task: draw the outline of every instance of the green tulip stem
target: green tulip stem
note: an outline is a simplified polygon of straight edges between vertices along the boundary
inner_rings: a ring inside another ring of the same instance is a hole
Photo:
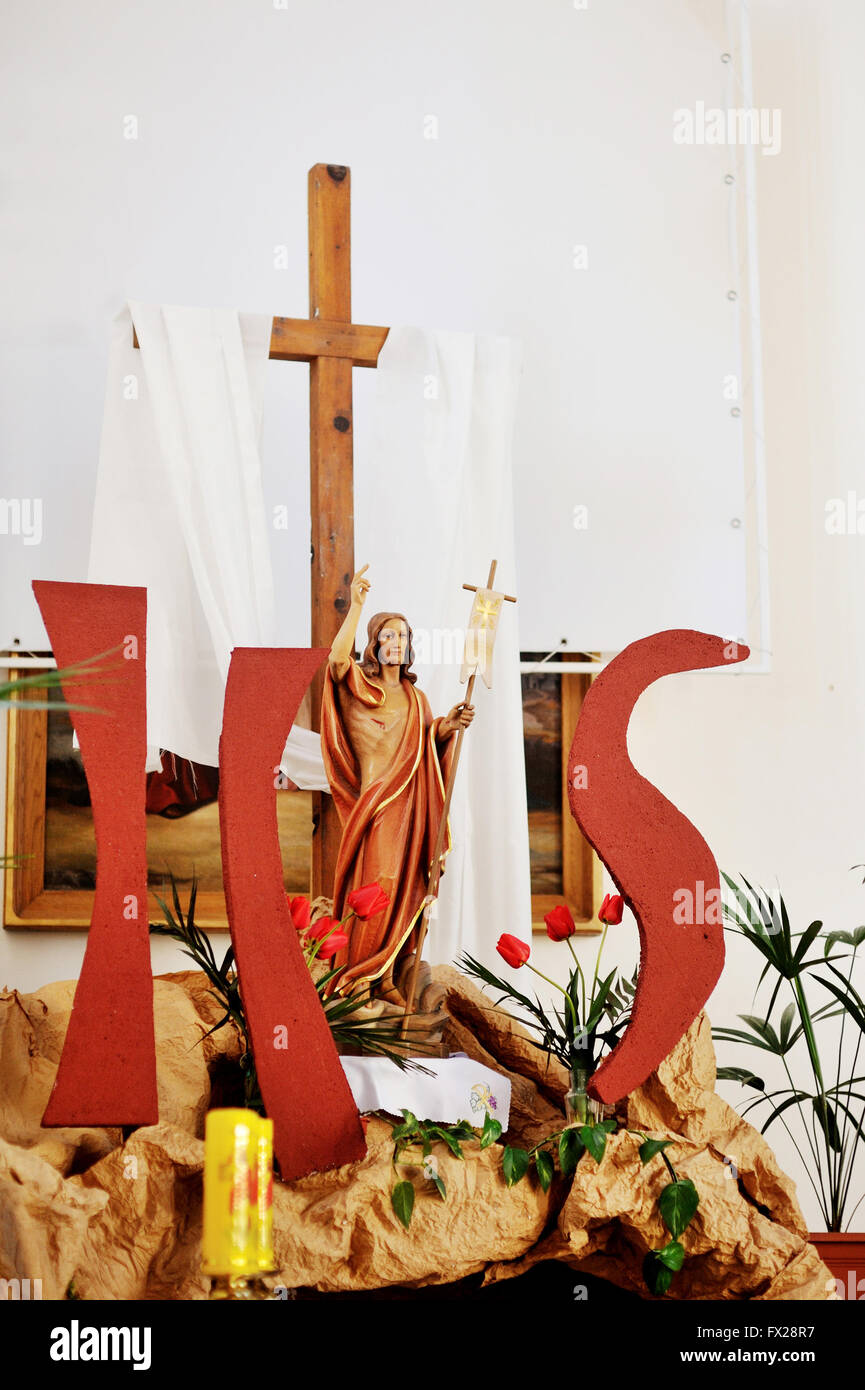
[[[598,977],[601,956],[605,942],[609,923],[605,921],[603,931],[597,954],[592,985],[591,998],[592,1005],[594,1005],[594,999],[595,989]]]
[[[537,975],[564,995],[570,1009],[575,1033],[578,1031],[578,1022],[574,1008],[573,1002],[565,989],[540,971],[527,960],[525,963]]]
[[[581,985],[582,1003],[583,1016],[584,1020],[587,1018],[586,1005],[586,998],[585,977],[573,947],[571,938],[569,935],[567,939],[570,952],[574,961],[577,975]]]

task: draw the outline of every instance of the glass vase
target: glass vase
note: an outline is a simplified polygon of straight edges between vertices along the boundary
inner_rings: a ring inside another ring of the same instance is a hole
[[[567,1126],[594,1125],[604,1118],[605,1108],[602,1102],[595,1099],[588,1094],[587,1085],[590,1073],[587,1068],[573,1067],[571,1071],[570,1087],[565,1096],[565,1110]]]

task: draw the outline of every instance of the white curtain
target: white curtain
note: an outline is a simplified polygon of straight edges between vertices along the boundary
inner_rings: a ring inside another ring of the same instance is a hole
[[[454,842],[441,882],[437,917],[431,922],[428,953],[433,963],[453,961],[463,948],[489,956],[500,932],[529,933],[531,918],[530,868],[518,637],[519,580],[515,570],[511,443],[520,368],[520,344],[503,337],[391,327],[376,369],[375,417],[369,436],[356,440],[355,501],[355,555],[357,569],[367,563],[370,585],[356,642],[360,651],[366,645],[366,622],[373,613],[390,608],[405,613],[414,634],[418,682],[437,716],[466,697],[459,680],[464,638],[473,598],[462,583],[486,586],[491,559],[498,562],[493,588],[517,596],[518,604],[504,603],[495,642],[491,691],[478,676],[473,693],[475,720],[464,736],[450,816]]]
[[[262,489],[259,443],[271,318],[222,310],[150,306],[130,302],[113,323],[88,575],[90,582],[143,585],[148,589],[147,662],[148,769],[158,767],[160,747],[202,764],[217,765],[226,675],[233,645],[273,646],[274,602],[269,531]],[[317,735],[293,730],[287,757],[289,775],[301,785]],[[300,749],[297,766],[289,753],[292,743]],[[141,350],[133,348],[133,320]],[[306,451],[297,446],[305,468]],[[316,745],[311,762],[321,759]]]

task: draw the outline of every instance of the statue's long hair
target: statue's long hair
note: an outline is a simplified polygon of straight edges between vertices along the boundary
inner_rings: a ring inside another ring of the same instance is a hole
[[[374,614],[370,619],[367,630],[368,640],[359,664],[360,669],[367,675],[374,678],[380,676],[382,666],[377,656],[380,649],[379,636],[382,628],[393,619],[401,619],[405,623],[407,632],[406,661],[400,665],[400,676],[413,684],[417,682],[417,675],[410,669],[415,658],[412,629],[403,613],[385,611]]]

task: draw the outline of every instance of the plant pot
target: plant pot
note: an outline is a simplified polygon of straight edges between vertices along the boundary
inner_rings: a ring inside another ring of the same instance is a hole
[[[865,1233],[811,1232],[808,1237],[835,1278],[837,1292],[840,1299],[852,1301],[865,1301]]]

